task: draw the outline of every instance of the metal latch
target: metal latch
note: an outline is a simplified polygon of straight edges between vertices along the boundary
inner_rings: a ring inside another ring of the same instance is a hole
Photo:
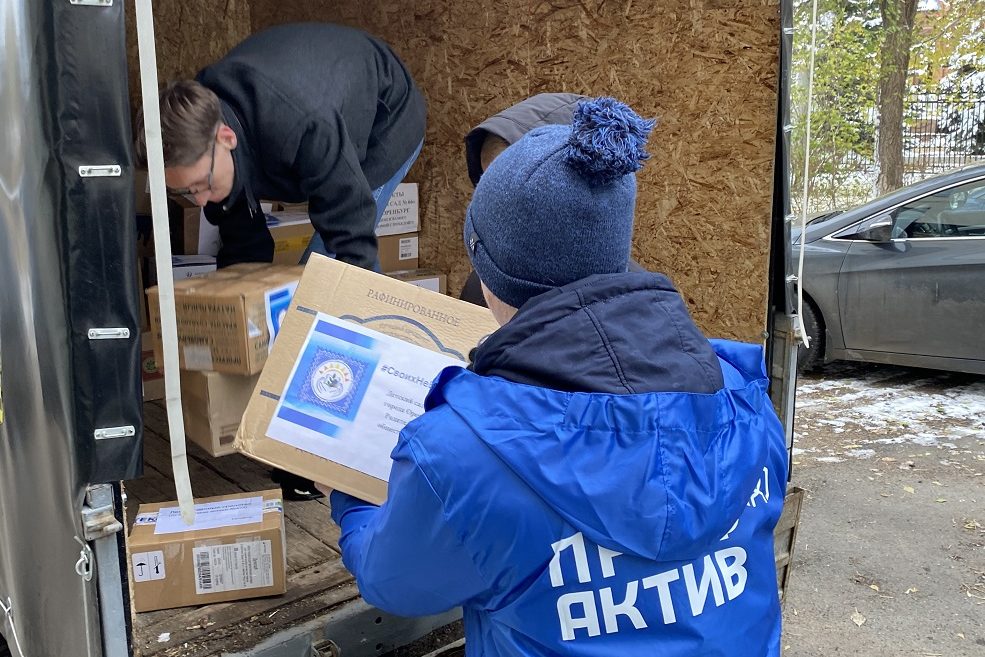
[[[107,7],[113,5],[113,0],[69,0],[71,5],[84,6],[98,6]]]
[[[126,425],[126,426],[102,428],[94,430],[94,439],[99,440],[114,439],[131,437],[135,436],[135,427],[131,425]]]
[[[115,507],[112,489],[107,483],[88,488],[86,502],[82,508],[82,517],[83,535],[86,541],[93,541],[110,536],[123,530],[123,526],[115,516]]]
[[[328,639],[315,642],[311,647],[311,657],[341,657],[341,650],[335,642]]]
[[[128,339],[130,336],[130,332],[129,328],[93,328],[88,330],[88,339],[93,340],[120,339]]]
[[[79,175],[84,178],[91,177],[117,177],[121,175],[123,169],[118,165],[111,164],[107,165],[82,165],[78,167]],[[72,4],[97,4],[105,6],[105,3],[91,2],[75,2]]]

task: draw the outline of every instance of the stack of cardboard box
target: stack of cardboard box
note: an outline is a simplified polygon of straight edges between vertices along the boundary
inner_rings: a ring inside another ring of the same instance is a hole
[[[241,265],[216,272],[215,256],[220,246],[216,229],[207,222],[200,208],[180,197],[168,199],[179,329],[182,398],[187,435],[215,457],[228,454],[244,408],[264,362],[269,341],[267,324],[261,322],[265,293],[300,279],[300,268],[290,268],[300,261],[314,233],[306,204],[261,203],[275,246],[273,265]],[[416,183],[399,184],[377,228],[382,271],[395,278],[439,293],[446,293],[446,277],[440,272],[418,269],[418,250],[420,225],[418,187]],[[138,227],[138,276],[147,296],[141,294],[142,342],[142,369],[145,402],[164,398],[164,382],[160,364],[161,349],[154,253],[150,215],[149,185],[145,171],[137,173],[135,186]],[[237,324],[226,321],[235,316]]]
[[[302,267],[256,263],[235,265],[207,275],[176,281],[174,287],[182,397],[186,436],[215,457],[232,453],[231,444],[251,393],[266,360],[273,340],[301,275]],[[148,289],[154,356],[157,362],[164,362],[158,287]]]

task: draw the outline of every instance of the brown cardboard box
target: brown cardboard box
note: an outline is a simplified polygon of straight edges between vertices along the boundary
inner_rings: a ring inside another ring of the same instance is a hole
[[[445,274],[433,270],[423,269],[414,269],[412,270],[395,271],[386,273],[389,277],[427,289],[442,294],[447,294],[447,278]]]
[[[141,505],[129,537],[131,578],[136,612],[142,612],[276,595],[286,593],[286,553],[282,495],[278,489],[254,493],[243,493],[196,500],[196,522],[191,530],[186,529],[180,518],[173,519],[176,502]],[[171,533],[154,533],[168,529],[178,530]]]
[[[143,332],[141,338],[141,375],[144,401],[162,400],[165,396],[165,385],[163,375],[163,370],[158,367],[154,349],[153,338],[151,332]]]
[[[260,372],[267,359],[270,339],[265,297],[277,293],[286,294],[285,307],[291,289],[300,277],[303,268],[252,263],[227,268],[208,275],[174,282],[178,332],[180,368],[190,370],[209,370],[249,376]],[[156,287],[147,291],[155,353],[160,358],[163,351],[161,333],[158,291]],[[279,323],[279,315],[274,319]]]
[[[307,214],[295,212],[277,212],[268,216],[268,228],[274,241],[274,264],[297,265],[304,253],[314,233],[314,229]]]
[[[247,376],[210,372],[181,371],[182,406],[186,436],[213,456],[217,457],[235,453],[232,444],[259,375]]]
[[[407,234],[391,235],[377,238],[379,257],[382,272],[386,273],[401,270],[416,269],[419,264],[419,236],[416,232]]]
[[[234,444],[237,452],[379,504],[385,500],[389,454],[403,425],[423,411],[423,399],[434,377],[446,365],[464,365],[470,350],[498,327],[489,310],[384,276],[315,255],[307,265],[269,359],[251,399]],[[350,459],[321,455],[337,448],[353,450],[365,464],[357,467]],[[317,399],[324,403],[313,411],[296,409]],[[299,427],[307,434],[299,438],[292,432]],[[329,434],[338,440],[325,440]]]

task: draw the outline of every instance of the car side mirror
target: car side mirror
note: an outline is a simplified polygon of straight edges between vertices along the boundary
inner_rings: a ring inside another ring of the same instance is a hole
[[[853,236],[854,239],[877,243],[884,243],[892,241],[893,237],[893,220],[887,217],[875,220]]]

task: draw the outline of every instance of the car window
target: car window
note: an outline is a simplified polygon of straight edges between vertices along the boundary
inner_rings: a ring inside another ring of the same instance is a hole
[[[985,181],[977,181],[968,184],[950,188],[921,198],[899,207],[890,213],[893,223],[893,237],[898,238],[985,237]]]

